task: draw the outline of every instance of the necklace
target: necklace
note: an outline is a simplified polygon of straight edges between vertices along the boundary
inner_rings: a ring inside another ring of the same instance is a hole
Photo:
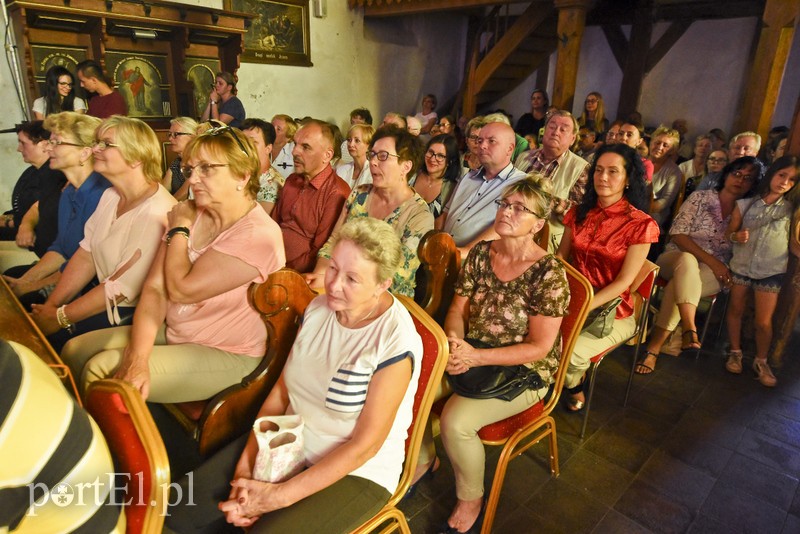
[[[375,311],[376,311],[380,304],[380,298],[379,296],[376,303],[372,308],[365,316],[358,320],[352,323],[352,326],[349,327],[352,328],[370,318]]]

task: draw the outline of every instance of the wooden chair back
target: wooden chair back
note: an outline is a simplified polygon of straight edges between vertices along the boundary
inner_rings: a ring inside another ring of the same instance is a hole
[[[411,314],[417,331],[422,338],[423,350],[421,369],[414,401],[412,422],[409,428],[406,443],[406,456],[401,477],[397,488],[388,502],[379,513],[353,532],[360,534],[373,531],[391,519],[390,525],[380,531],[384,533],[399,530],[408,534],[410,531],[404,515],[396,506],[405,495],[410,485],[415,472],[424,433],[436,393],[443,376],[449,354],[449,347],[447,339],[441,327],[415,302],[404,296],[395,296],[401,301]]]
[[[438,230],[431,230],[421,239],[418,249],[418,256],[421,262],[416,275],[415,301],[432,317],[440,324],[443,324],[445,316],[453,297],[461,262],[460,253],[452,238],[448,233]]]
[[[116,469],[121,473],[131,474],[125,481],[127,491],[123,499],[128,534],[161,532],[167,507],[170,478],[170,468],[164,444],[147,407],[139,392],[127,382],[116,379],[104,379],[90,383],[85,395],[85,407],[101,429],[111,452],[117,462]]]

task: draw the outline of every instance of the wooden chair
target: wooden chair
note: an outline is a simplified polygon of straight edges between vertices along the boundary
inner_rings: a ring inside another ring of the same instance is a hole
[[[589,390],[587,395],[580,435],[583,440],[587,426],[595,385],[597,370],[605,357],[621,345],[633,340],[636,347],[635,351],[633,369],[638,358],[640,347],[646,332],[646,324],[651,297],[659,269],[658,265],[646,260],[630,287],[630,292],[634,299],[635,330],[632,335],[608,348],[599,354],[591,358],[588,373]]]
[[[460,253],[452,238],[448,233],[438,230],[430,230],[421,240],[418,249],[418,255],[421,263],[416,274],[416,287],[414,300],[432,317],[440,324],[443,324],[446,313],[452,300],[461,262]]]
[[[561,260],[567,272],[570,290],[570,300],[568,313],[561,322],[562,350],[561,360],[550,395],[535,405],[516,415],[484,427],[478,432],[483,443],[491,445],[504,445],[497,464],[490,492],[486,504],[482,533],[488,534],[491,529],[509,462],[549,435],[550,464],[551,472],[556,478],[559,474],[559,468],[556,425],[550,414],[558,402],[573,349],[584,323],[593,294],[593,290],[587,279],[569,264]]]
[[[387,504],[372,518],[352,532],[362,534],[373,531],[384,524],[388,523],[380,532],[384,534],[398,530],[406,534],[410,534],[410,530],[404,515],[396,506],[407,492],[415,472],[423,436],[435,395],[443,376],[449,353],[448,341],[441,327],[417,304],[406,296],[396,296],[406,307],[411,314],[417,331],[422,338],[423,346],[422,366],[413,408],[414,414],[406,442],[406,455],[402,474],[397,488]]]
[[[201,456],[208,456],[250,428],[261,405],[280,375],[296,335],[305,308],[316,295],[308,286],[300,274],[287,267],[271,274],[264,283],[251,285],[248,298],[256,310],[260,312],[268,332],[267,351],[257,368],[238,383],[223,390],[207,401],[175,404],[170,410],[187,430],[191,432],[198,443]]]
[[[139,392],[127,382],[116,379],[105,379],[90,383],[85,396],[85,407],[98,424],[115,459],[117,471],[131,475],[125,481],[126,493],[123,498],[128,534],[161,532],[167,506],[170,481],[170,469],[166,451],[163,442],[147,407]]]

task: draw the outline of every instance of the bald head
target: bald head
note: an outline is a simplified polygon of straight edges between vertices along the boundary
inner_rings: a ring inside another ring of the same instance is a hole
[[[515,134],[513,130],[509,125],[499,122],[486,124],[481,130],[477,142],[477,152],[480,163],[484,168],[488,177],[492,177],[498,173],[510,163],[514,150],[516,142]]]

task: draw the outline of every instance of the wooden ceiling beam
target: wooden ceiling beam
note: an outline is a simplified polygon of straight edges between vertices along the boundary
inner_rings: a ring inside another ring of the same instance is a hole
[[[628,47],[628,40],[624,33],[619,25],[604,24],[602,27],[606,39],[620,69],[623,70],[626,62]]]
[[[527,3],[531,0],[350,0],[349,4],[351,9],[363,7],[365,17],[382,17],[399,16],[449,11],[466,11],[472,9],[511,3]],[[538,3],[553,3],[543,0],[538,0]]]
[[[650,72],[687,30],[692,23],[692,20],[673,21],[664,33],[650,49],[648,54],[645,69],[645,73]]]

